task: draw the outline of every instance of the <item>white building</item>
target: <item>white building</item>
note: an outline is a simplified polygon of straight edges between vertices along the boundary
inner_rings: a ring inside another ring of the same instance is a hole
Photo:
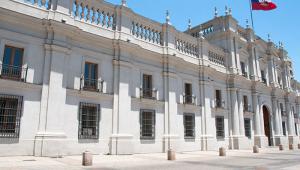
[[[230,11],[226,11],[225,16],[215,16],[212,20],[195,27],[189,27],[186,32],[180,32],[170,25],[168,15],[164,24],[151,20],[135,13],[127,7],[124,0],[122,5],[114,5],[98,0],[5,0],[0,3],[0,155],[28,155],[45,156],[79,154],[87,149],[97,154],[126,154],[164,152],[171,148],[178,151],[215,150],[221,146],[231,149],[250,149],[254,144],[262,147],[291,144],[295,145],[299,143],[300,84],[293,79],[292,63],[282,45],[276,47],[270,40],[265,41],[254,35],[251,28],[242,28],[232,16]]]

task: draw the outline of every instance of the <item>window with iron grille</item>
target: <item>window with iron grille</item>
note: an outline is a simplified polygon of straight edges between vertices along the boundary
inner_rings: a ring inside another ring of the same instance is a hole
[[[84,90],[96,91],[99,90],[98,87],[98,64],[87,62],[85,63],[84,80]]]
[[[79,117],[79,130],[78,135],[79,133],[79,139],[98,139],[99,137],[99,130],[100,112],[100,106],[99,104],[81,103],[80,102]]]
[[[223,116],[219,116],[217,117],[216,118],[216,137],[219,138],[223,138],[225,137],[224,126],[224,118]]]
[[[187,138],[195,138],[195,116],[194,114],[190,114],[186,113],[185,115],[184,113],[184,119],[183,117],[184,125],[184,137]]]
[[[141,139],[155,139],[155,111],[153,110],[141,110],[140,115],[140,135]]]
[[[23,71],[22,67],[23,61],[23,57],[24,49],[10,46],[5,45],[3,60],[2,65],[0,65],[1,69],[1,77],[3,78],[17,80],[21,80],[22,76],[22,71]]]
[[[251,138],[251,120],[249,118],[245,118],[244,121],[245,135],[246,137]]]
[[[146,98],[151,98],[153,97],[152,92],[152,75],[143,74],[143,85],[142,83],[143,87],[143,91],[142,91],[143,93],[143,97]]]
[[[286,136],[286,124],[283,120],[282,125],[283,135]]]
[[[298,130],[296,122],[295,124],[295,132],[298,137]]]
[[[19,138],[20,125],[21,113],[22,109],[23,97],[21,96],[4,95],[0,95],[0,138]]]

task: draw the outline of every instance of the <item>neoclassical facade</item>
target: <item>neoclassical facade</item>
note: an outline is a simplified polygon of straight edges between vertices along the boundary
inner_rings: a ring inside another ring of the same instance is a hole
[[[96,154],[127,154],[165,152],[169,149],[184,151],[216,150],[221,146],[230,149],[250,149],[254,144],[263,147],[294,144],[299,144],[300,85],[294,78],[292,62],[282,44],[276,46],[270,39],[266,41],[257,36],[249,26],[243,27],[232,17],[230,9],[222,16],[215,15],[211,20],[194,27],[190,25],[185,32],[178,31],[171,23],[168,14],[165,23],[159,23],[139,15],[126,6],[126,1],[122,1],[121,5],[114,5],[101,0],[5,0],[0,3],[0,156],[19,155],[51,156],[79,154],[88,149]]]

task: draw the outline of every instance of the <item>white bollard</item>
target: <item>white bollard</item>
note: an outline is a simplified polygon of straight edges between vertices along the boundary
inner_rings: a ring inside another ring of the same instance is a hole
[[[85,166],[92,166],[93,162],[93,156],[91,152],[87,151],[85,151],[84,153],[83,151],[82,160],[82,165]]]

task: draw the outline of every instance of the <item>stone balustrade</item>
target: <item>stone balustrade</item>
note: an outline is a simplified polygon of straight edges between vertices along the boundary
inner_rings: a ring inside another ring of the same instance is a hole
[[[75,18],[76,19],[93,24],[94,24],[101,27],[109,29],[115,29],[115,21],[116,21],[114,13],[114,9],[113,7],[103,3],[90,0],[74,0],[73,3],[72,14]]]
[[[175,46],[176,50],[182,53],[196,57],[198,57],[199,53],[198,43],[197,42],[197,38],[191,36],[184,33],[177,32],[176,35],[177,33],[175,40]]]
[[[209,61],[210,61],[216,64],[220,65],[225,66],[225,56],[223,55],[218,54],[212,51],[209,51],[208,54]]]
[[[51,0],[24,0],[24,2],[41,8],[49,9],[51,5]]]
[[[132,21],[131,34],[135,37],[149,42],[161,45],[162,44],[162,40],[161,35],[162,35],[161,26],[156,24],[151,24],[151,22],[147,23],[142,22],[138,21]],[[154,26],[155,25],[157,26]]]

